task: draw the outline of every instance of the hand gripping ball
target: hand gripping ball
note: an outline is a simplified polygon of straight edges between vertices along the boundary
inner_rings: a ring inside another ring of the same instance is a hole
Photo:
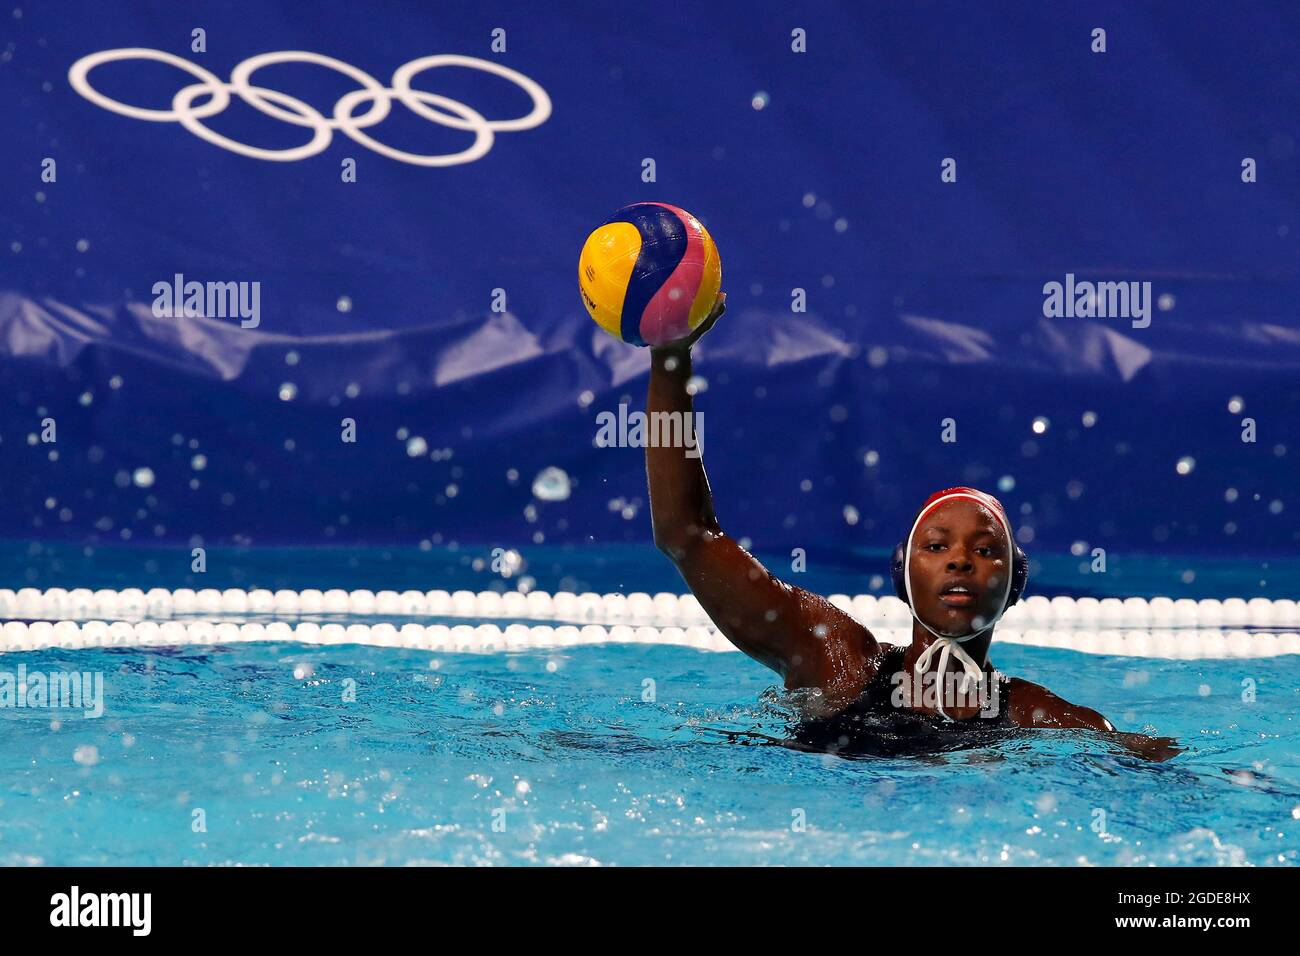
[[[601,328],[622,341],[639,346],[661,346],[686,337],[711,313],[721,286],[721,263],[716,245],[703,225],[685,210],[665,203],[641,202],[622,208],[588,236],[579,260],[579,287],[586,309]]]

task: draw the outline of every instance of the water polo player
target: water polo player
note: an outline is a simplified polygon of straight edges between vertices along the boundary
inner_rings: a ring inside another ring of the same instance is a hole
[[[1098,711],[1068,702],[1035,683],[999,674],[988,661],[995,623],[1024,590],[1029,570],[1001,504],[990,495],[965,487],[936,493],[922,507],[910,531],[894,552],[891,569],[897,595],[909,604],[913,613],[912,642],[906,647],[879,643],[868,629],[822,597],[780,581],[719,527],[701,455],[679,447],[646,447],[654,542],[673,562],[718,629],[740,650],[776,671],[796,694],[803,717],[794,743],[830,751],[882,753],[945,749],[966,737],[965,747],[984,738],[993,730],[1079,728],[1104,733],[1141,755],[1164,760],[1178,751],[1170,739],[1119,733]],[[722,315],[726,298],[720,294],[708,318],[685,340],[653,348],[647,412],[693,418],[691,345]]]

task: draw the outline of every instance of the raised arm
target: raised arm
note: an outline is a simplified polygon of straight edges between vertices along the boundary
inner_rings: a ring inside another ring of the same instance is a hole
[[[758,560],[722,531],[715,513],[699,447],[649,447],[645,450],[655,545],[670,558],[718,629],[740,650],[781,674],[787,688],[820,687],[824,692],[823,705],[830,710],[841,709],[857,697],[876,671],[880,648],[868,630],[822,598],[776,579]],[[696,334],[683,343],[653,350],[647,407],[652,424],[657,414],[670,413],[694,427],[693,398],[686,386],[692,375],[691,346],[713,323],[725,308],[722,296],[713,313]]]

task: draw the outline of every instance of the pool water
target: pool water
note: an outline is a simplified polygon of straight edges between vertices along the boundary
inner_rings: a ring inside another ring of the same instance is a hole
[[[1185,661],[1106,657],[1032,647],[994,646],[993,660],[1002,671],[1043,683],[1068,699],[1097,708],[1123,729],[1175,736],[1189,749],[1165,764],[1126,755],[1098,735],[1041,731],[935,757],[849,759],[735,741],[725,730],[785,736],[787,715],[773,675],[739,653],[712,653],[676,646],[602,645],[508,654],[459,655],[349,645],[322,647],[264,643],[212,648],[56,650],[0,655],[0,670],[103,672],[106,707],[101,719],[87,719],[75,711],[0,710],[0,863],[69,865],[350,864],[906,864],[1295,865],[1300,842],[1299,659]]]

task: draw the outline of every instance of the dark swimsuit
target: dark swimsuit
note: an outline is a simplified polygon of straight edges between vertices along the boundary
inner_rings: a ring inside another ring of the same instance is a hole
[[[792,739],[785,743],[797,749],[822,751],[843,756],[914,756],[990,745],[1004,739],[1019,728],[1010,719],[1010,680],[998,672],[990,672],[998,680],[998,700],[995,714],[958,721],[897,706],[892,699],[896,686],[895,675],[902,672],[906,647],[884,644],[885,652],[875,677],[855,702],[833,717],[803,721],[792,728]]]

